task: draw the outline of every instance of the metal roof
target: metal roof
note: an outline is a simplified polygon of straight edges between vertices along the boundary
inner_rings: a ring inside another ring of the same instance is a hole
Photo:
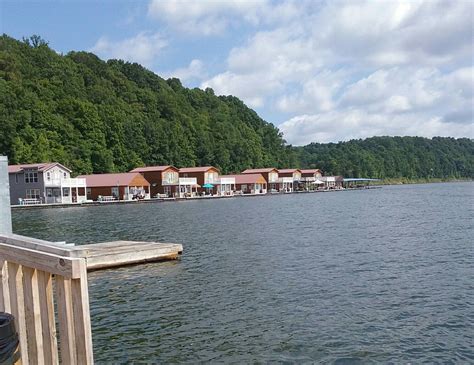
[[[382,179],[370,178],[344,178],[344,182],[349,182],[366,181],[379,181]]]

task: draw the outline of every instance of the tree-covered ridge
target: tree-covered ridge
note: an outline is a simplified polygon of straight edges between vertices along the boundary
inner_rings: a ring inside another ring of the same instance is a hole
[[[409,179],[430,178],[451,178],[474,177],[474,142],[466,137],[458,139],[446,137],[435,137],[431,139],[419,137],[373,137],[363,140],[353,140],[346,142],[322,144],[314,143],[298,148],[299,159],[302,165],[308,167],[318,167],[330,174],[354,177],[394,178],[404,177]]]
[[[47,46],[39,37],[21,42],[4,35],[0,39],[0,140],[0,153],[8,155],[12,163],[21,163],[43,161],[58,161],[70,167],[77,173],[126,171],[139,165],[172,164],[179,166],[214,165],[226,172],[239,171],[246,168],[268,165],[285,166],[293,164],[291,148],[286,146],[278,129],[266,122],[235,97],[216,97],[211,89],[204,90],[184,88],[178,79],[165,80],[139,65],[116,60],[103,61],[93,54],[84,52],[72,52],[62,57]]]
[[[171,164],[179,166],[215,165],[224,173],[237,172],[254,167],[282,167],[320,168],[327,174],[362,177],[397,178],[443,178],[474,177],[474,143],[471,139],[404,137],[377,137],[346,142],[323,144],[314,143],[304,147],[287,146],[278,128],[266,122],[237,98],[232,96],[215,96],[211,88],[206,90],[184,88],[178,79],[165,80],[139,65],[116,60],[103,61],[93,54],[85,52],[72,52],[64,56],[56,53],[38,36],[22,41],[3,35],[0,40],[0,154],[8,155],[11,163],[58,161],[71,168],[76,174],[127,171],[137,166]]]

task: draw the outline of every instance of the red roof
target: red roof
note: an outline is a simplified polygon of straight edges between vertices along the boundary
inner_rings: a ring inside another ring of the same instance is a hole
[[[134,172],[130,172],[128,173],[120,173],[102,174],[82,175],[77,178],[85,178],[87,187],[124,186],[129,186],[133,179],[134,179],[138,176],[140,176],[144,179],[140,173]]]
[[[202,172],[206,172],[211,169],[215,169],[215,170],[219,171],[218,169],[212,166],[207,166],[203,167],[196,167],[180,168],[179,171],[181,173],[187,173]]]
[[[279,171],[275,168],[260,168],[258,169],[247,169],[242,172],[244,174],[255,174],[268,173],[272,171]]]
[[[32,169],[40,171],[45,171],[57,165],[58,165],[62,168],[70,172],[71,172],[71,170],[57,162],[49,162],[45,163],[25,164],[12,165],[8,165],[8,173],[16,173],[26,169]]]
[[[139,167],[132,170],[130,172],[153,172],[157,171],[156,172],[164,171],[170,168],[178,170],[176,167],[169,165],[165,165],[167,166],[155,166]]]
[[[222,178],[235,178],[235,184],[252,184],[259,183],[259,179],[261,183],[266,183],[266,181],[263,176],[264,175],[258,174],[237,174],[235,175],[229,175],[219,176]]]
[[[318,172],[321,173],[321,170],[319,169],[302,169],[304,170],[300,170],[302,174],[314,174]]]
[[[293,173],[297,171],[302,171],[298,169],[279,169],[278,172],[283,174],[284,173]]]

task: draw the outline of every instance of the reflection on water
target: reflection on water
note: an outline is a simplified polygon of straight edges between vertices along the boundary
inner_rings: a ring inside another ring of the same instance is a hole
[[[402,362],[454,362],[469,363],[474,361],[472,333],[473,312],[473,183],[386,187],[375,190],[165,203],[19,211],[14,212],[14,230],[19,233],[52,240],[84,243],[122,239],[178,242],[184,244],[184,254],[180,261],[142,265],[90,273],[89,278],[94,346],[96,362],[128,363],[143,360],[155,362],[330,362],[338,364]]]

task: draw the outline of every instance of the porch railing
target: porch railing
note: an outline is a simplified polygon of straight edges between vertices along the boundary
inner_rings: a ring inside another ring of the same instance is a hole
[[[0,311],[11,313],[15,318],[16,329],[19,334],[21,358],[22,364],[93,364],[93,353],[90,318],[86,263],[84,259],[67,257],[39,251],[5,243],[0,239]]]

